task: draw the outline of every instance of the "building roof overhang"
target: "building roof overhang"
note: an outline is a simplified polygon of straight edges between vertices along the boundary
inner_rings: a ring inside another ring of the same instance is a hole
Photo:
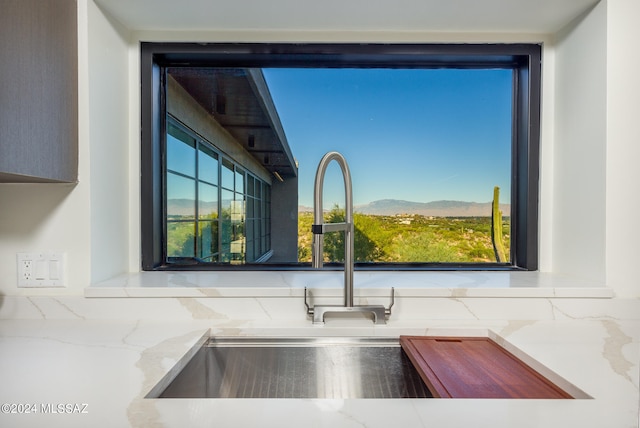
[[[261,69],[253,68],[208,67],[204,66],[192,67],[170,67],[170,74],[230,135],[267,170],[278,179],[297,177],[297,165],[290,148],[281,122]]]

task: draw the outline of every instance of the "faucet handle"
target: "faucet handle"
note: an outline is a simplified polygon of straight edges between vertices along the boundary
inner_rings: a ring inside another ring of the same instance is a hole
[[[393,286],[391,289],[391,302],[388,308],[385,308],[385,314],[386,316],[390,316],[391,314],[391,310],[394,305],[395,301],[395,289]]]

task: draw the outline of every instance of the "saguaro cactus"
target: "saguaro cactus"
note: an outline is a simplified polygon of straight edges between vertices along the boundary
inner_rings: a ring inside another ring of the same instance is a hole
[[[502,213],[499,207],[499,187],[495,186],[492,206],[491,229],[491,237],[497,263],[503,263],[507,261],[503,240],[502,223]]]

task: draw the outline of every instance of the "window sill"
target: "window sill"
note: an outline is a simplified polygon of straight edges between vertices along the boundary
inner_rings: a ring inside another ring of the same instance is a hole
[[[389,295],[391,287],[395,288],[396,297],[403,298],[419,297],[462,298],[610,298],[614,297],[613,291],[600,282],[551,273],[530,272],[469,271],[432,272],[354,272],[354,296],[359,297],[384,297]],[[342,297],[343,277],[342,271],[296,271],[250,272],[159,271],[124,274],[85,288],[85,297],[111,298],[116,297],[292,297],[302,299],[307,286],[318,297]]]

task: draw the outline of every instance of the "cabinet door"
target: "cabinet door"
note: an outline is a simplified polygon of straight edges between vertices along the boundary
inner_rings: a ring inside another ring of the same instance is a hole
[[[0,182],[73,182],[77,180],[78,161],[77,16],[77,4],[75,0],[3,0],[0,16]]]

